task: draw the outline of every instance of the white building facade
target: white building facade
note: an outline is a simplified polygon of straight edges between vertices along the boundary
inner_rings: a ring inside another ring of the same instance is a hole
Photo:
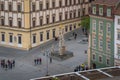
[[[114,47],[115,51],[114,49],[115,54],[114,52],[115,56],[114,54],[115,60],[115,65],[120,65],[120,15],[115,15],[114,24],[114,29],[115,31],[114,38],[115,36],[114,41]]]

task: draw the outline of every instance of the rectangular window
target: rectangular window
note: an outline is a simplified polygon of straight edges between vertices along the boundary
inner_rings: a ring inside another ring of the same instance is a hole
[[[99,8],[99,15],[101,15],[102,17],[103,13],[103,8]]]
[[[96,55],[94,54],[92,54],[92,60],[96,61],[94,60],[96,60]]]
[[[12,11],[12,5],[11,2],[8,6],[9,11]]]
[[[62,21],[62,14],[60,12],[59,17],[59,21]]]
[[[46,9],[49,9],[49,2],[47,2],[46,5]]]
[[[41,32],[40,35],[40,42],[44,41],[43,40],[43,32]]]
[[[93,31],[96,31],[96,20],[93,20]]]
[[[70,19],[72,19],[72,12],[70,12]]]
[[[110,65],[110,59],[107,59],[106,62],[107,65]]]
[[[52,2],[52,7],[55,8],[55,1]]]
[[[99,62],[102,62],[102,58],[103,57],[99,56]]]
[[[4,19],[1,19],[1,25],[4,26]]]
[[[120,19],[118,19],[118,25],[120,25]]]
[[[107,43],[107,49],[110,50],[111,50],[111,44],[109,40]]]
[[[55,38],[55,29],[53,29],[53,38]]]
[[[68,26],[65,26],[65,32],[69,31],[68,30]]]
[[[80,11],[79,9],[78,11],[78,17],[80,17],[81,16]]]
[[[21,5],[19,4],[18,3],[17,8],[18,12],[21,12]]]
[[[107,43],[107,49],[110,50],[111,50],[111,44],[109,40]]]
[[[93,47],[96,47],[96,38],[93,38]]]
[[[68,0],[65,0],[65,6],[67,6]]]
[[[68,13],[66,11],[65,16],[65,20],[69,19],[68,18]]]
[[[69,4],[72,5],[72,0],[69,0]]]
[[[9,42],[12,43],[13,43],[13,35],[11,33],[9,36]]]
[[[59,7],[62,7],[62,0],[60,0],[59,3]]]
[[[4,11],[4,3],[1,3],[1,11]]]
[[[47,41],[49,38],[49,31],[47,31]]]
[[[117,39],[120,40],[120,32],[117,32]]]
[[[5,34],[3,33],[1,33],[1,41],[4,42],[5,42]]]
[[[18,35],[18,44],[22,44],[22,36],[20,35]]]
[[[12,27],[13,25],[12,26],[13,22],[12,20],[9,20],[9,26]]]
[[[39,6],[40,10],[40,12],[43,8],[43,6],[42,1]]]
[[[74,18],[76,18],[76,11],[74,11]]]
[[[74,0],[74,6],[76,4],[76,0]]]
[[[32,4],[32,10],[34,13],[36,9],[35,4]]]
[[[70,25],[69,29],[71,32],[72,28],[72,25]]]
[[[103,42],[100,38],[99,44],[99,48],[102,49],[103,47]]]
[[[96,7],[94,7],[96,6],[92,7],[92,13],[95,14],[96,14]]]
[[[111,9],[107,9],[107,17],[111,17]]]
[[[120,57],[120,47],[118,45],[117,47],[117,53],[119,59]]]
[[[76,29],[76,23],[74,26],[74,29]]]
[[[55,16],[52,17],[53,23],[55,22]]]
[[[18,27],[21,28],[22,26],[21,21],[18,21]]]
[[[43,24],[43,20],[44,19],[40,18],[40,26],[44,25]]]
[[[110,34],[111,30],[111,24],[109,23],[107,23],[107,34],[111,35]]]
[[[36,42],[36,34],[33,34],[33,44],[37,43]]]
[[[99,22],[99,25],[100,31],[103,31],[103,22]]]
[[[49,18],[47,16],[46,20],[46,24],[49,24]]]
[[[36,23],[34,19],[33,21],[33,27],[37,26],[36,25]]]

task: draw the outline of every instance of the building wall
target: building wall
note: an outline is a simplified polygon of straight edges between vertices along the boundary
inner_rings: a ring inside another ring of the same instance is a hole
[[[77,26],[80,24],[80,17],[86,15],[88,15],[88,10],[90,6],[90,4],[88,0],[80,0],[80,2],[79,4],[79,0],[76,0],[76,4],[74,4],[74,0],[70,0],[73,2],[70,4],[69,0],[68,1],[66,6],[65,4],[65,0],[4,0],[0,0],[0,7],[2,3],[4,5],[4,9],[3,11],[1,7],[0,10],[0,35],[1,39],[0,40],[0,45],[4,46],[8,46],[16,48],[23,49],[27,50],[31,48],[39,45],[52,39],[53,39],[53,34],[52,32],[54,28],[55,32],[55,36],[58,37],[59,27],[61,24],[63,27],[65,31],[66,29],[67,26],[69,30],[64,32],[66,33],[71,31],[80,27],[81,26]],[[22,44],[18,45],[17,37],[20,36],[21,36],[21,43]],[[43,40],[41,43],[40,38],[40,33],[43,32]],[[13,38],[12,41],[14,43],[10,44],[9,45],[10,40],[10,36],[11,34]],[[46,39],[47,31],[49,31],[49,38],[48,40]],[[4,33],[5,40],[3,43],[2,39],[2,35]],[[33,36],[35,35],[36,40],[34,44],[33,43]],[[52,2],[55,1],[55,5],[54,9],[52,6]],[[44,9],[40,10],[40,6],[41,2],[43,6],[43,8]],[[46,5],[47,1],[49,3],[49,7],[47,10],[47,3]],[[9,6],[10,8],[10,3],[12,7],[12,9],[10,12]],[[2,23],[2,19],[5,21],[4,26]],[[20,5],[20,11],[18,11],[18,5]],[[42,25],[40,24],[40,20],[42,17]],[[21,21],[21,26],[18,25],[19,21]],[[53,16],[55,16],[55,20],[53,23]],[[70,19],[70,13],[72,13],[72,17]],[[67,18],[66,20],[65,15],[67,12]],[[59,5],[60,1],[61,1],[61,6]],[[49,18],[48,22],[47,24],[47,18]],[[10,20],[12,20],[12,24],[10,22]],[[72,30],[70,30],[71,28],[69,27],[72,27]],[[61,16],[61,21],[60,18],[60,14]],[[74,15],[75,12],[75,17]],[[11,27],[10,24],[12,25]]]
[[[113,20],[109,19],[107,19],[95,16],[90,16],[90,28],[91,26],[90,31],[90,38],[91,36],[90,43],[91,43],[90,45],[90,49],[91,53],[90,51],[91,59],[91,66],[93,62],[94,63],[95,63],[97,67],[97,68],[109,66],[113,66],[114,64],[114,56],[113,58],[114,54],[113,56],[114,50],[114,35],[113,37],[114,27]],[[99,23],[100,22],[102,21],[104,25],[103,26],[103,30],[104,31],[100,32]],[[108,34],[107,29],[107,23],[110,23],[111,24],[110,31],[111,33]],[[93,29],[93,20],[97,21],[96,22],[96,27],[97,28]],[[102,50],[100,47],[100,40],[104,41],[103,42]],[[110,41],[110,49],[108,49],[107,44],[108,41]],[[102,57],[102,61],[100,63],[99,58],[100,57]],[[111,60],[108,62],[111,64],[107,64],[107,59]],[[93,54],[95,55],[95,59],[93,59]],[[94,38],[96,42],[94,44]]]
[[[114,51],[115,65],[120,65],[120,61],[119,63],[120,59],[120,56],[118,51],[118,47],[120,47],[120,41],[118,37],[118,32],[120,32],[120,24],[118,24],[118,19],[120,19],[120,16],[119,15],[115,15],[114,24],[115,22],[114,27],[115,25],[114,29],[115,27],[114,31],[115,29],[114,33],[115,31],[114,38],[114,42],[115,40],[114,45],[115,51]]]

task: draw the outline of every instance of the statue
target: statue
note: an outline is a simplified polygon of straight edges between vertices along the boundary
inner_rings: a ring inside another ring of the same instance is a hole
[[[60,55],[64,55],[65,49],[64,36],[64,29],[62,29],[62,26],[60,26],[59,31],[59,51]]]

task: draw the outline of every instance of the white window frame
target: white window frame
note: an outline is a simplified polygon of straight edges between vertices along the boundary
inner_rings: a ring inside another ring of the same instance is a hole
[[[93,26],[92,26],[94,31],[96,31],[96,20],[93,20]]]
[[[95,14],[96,14],[96,7],[94,5],[92,8],[92,13]]]
[[[103,8],[101,6],[99,9],[99,15],[101,15],[102,17],[103,13]]]
[[[107,11],[107,17],[111,17],[111,9],[108,8]]]
[[[120,17],[118,20],[118,25],[120,25]]]
[[[109,41],[107,41],[107,50],[111,50],[111,42]]]
[[[110,34],[111,30],[111,24],[109,23],[107,23],[107,34],[111,35]]]
[[[103,61],[103,59],[101,55],[99,55],[98,60],[101,64]],[[101,56],[101,60],[100,62],[100,58]]]
[[[96,61],[96,54],[93,53],[92,56],[92,60],[95,61]],[[93,56],[94,54],[94,58]]]
[[[103,49],[103,40],[101,38],[99,41],[99,48],[102,49]]]
[[[117,54],[119,60],[120,58],[120,46],[117,46]]]
[[[99,24],[99,28],[100,32],[102,32],[104,27],[103,26],[103,21],[100,21]],[[101,28],[102,28],[102,29],[101,30]]]
[[[118,30],[117,35],[117,40],[120,40],[120,32]]]
[[[96,38],[94,36],[93,41],[93,47],[96,47]]]
[[[106,61],[107,66],[108,65],[110,65],[110,58],[107,58]],[[108,64],[107,60],[109,60],[109,64]]]

